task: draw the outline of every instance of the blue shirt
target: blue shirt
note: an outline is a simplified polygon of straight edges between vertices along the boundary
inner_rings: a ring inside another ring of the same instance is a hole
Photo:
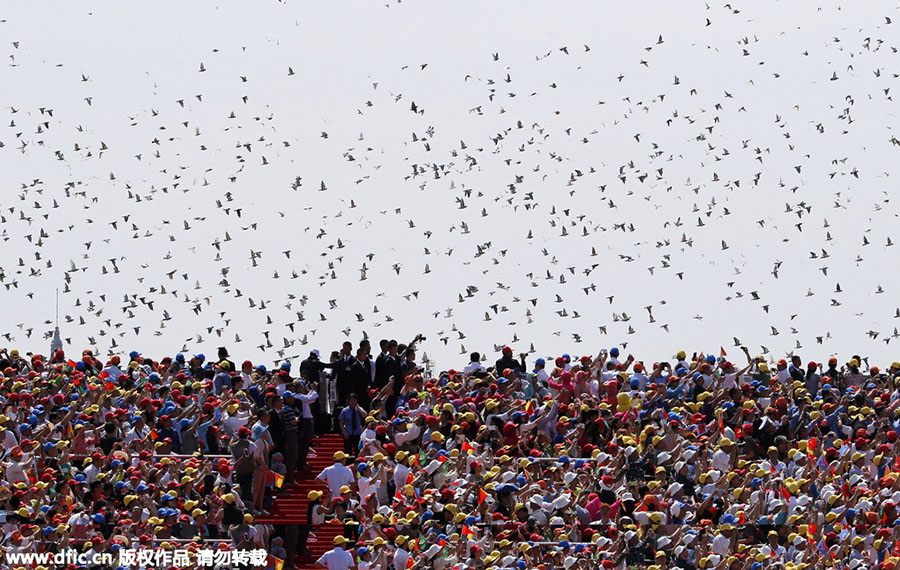
[[[348,406],[343,409],[339,415],[339,421],[343,422],[343,429],[345,429],[349,435],[361,435],[363,430],[363,419],[360,414],[362,410],[359,408],[354,409]]]

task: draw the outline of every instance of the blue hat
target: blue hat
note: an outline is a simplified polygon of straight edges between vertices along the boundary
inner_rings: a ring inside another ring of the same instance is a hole
[[[710,364],[714,364],[716,362],[716,358],[714,355],[710,354],[706,356],[706,362]]]
[[[181,353],[178,353],[175,358],[176,361],[182,362],[185,360],[185,356]]]
[[[160,502],[166,502],[166,501],[174,499],[175,497],[167,493],[165,494],[163,494],[160,499]]]
[[[691,379],[696,380],[702,377],[702,374],[699,372],[694,372]]]
[[[516,477],[516,483],[521,486],[525,486],[527,483],[527,478],[522,475],[520,475]]]
[[[55,444],[51,442],[48,442],[43,445],[43,450],[46,452],[55,447]]]
[[[201,362],[205,361],[206,359],[204,354],[200,353],[198,354],[194,354],[193,357],[194,358],[201,360]]]
[[[80,473],[76,475],[74,479],[79,482],[85,482],[86,480],[86,478],[84,474]]]
[[[570,355],[566,353],[562,355],[562,358],[567,362],[569,362],[571,359]]]
[[[357,471],[361,474],[364,470],[369,468],[369,467],[368,463],[360,463],[357,467]]]
[[[80,371],[84,371],[86,368],[86,366],[84,362],[82,361],[78,361],[76,364],[76,370]]]
[[[516,563],[516,567],[520,570],[524,570],[528,567],[526,561],[522,560],[518,560]]]
[[[116,483],[114,487],[115,491],[118,491],[124,487],[126,487],[126,483],[122,482],[124,481],[120,481]]]
[[[179,420],[179,424],[178,424],[181,429],[183,429],[187,426],[191,424],[191,420],[187,418],[181,418],[183,419]]]
[[[259,371],[265,373],[267,370],[267,368],[263,365],[259,365],[255,368]]]
[[[102,513],[96,513],[91,517],[94,522],[98,524],[102,524],[105,523],[105,515]]]
[[[283,399],[292,398],[294,397],[294,393],[286,390],[283,394]]]
[[[731,514],[726,514],[721,517],[719,524],[733,524],[735,523],[737,519]]]
[[[564,540],[560,541],[558,546],[561,548],[569,548],[571,545],[569,541],[567,540]]]
[[[159,380],[160,379],[159,375],[155,372],[154,372],[150,374],[148,378],[149,380],[155,382]]]
[[[619,354],[619,349],[616,347],[614,347],[610,349],[609,354],[614,357],[617,357]]]
[[[43,534],[46,536],[56,531],[55,527],[48,526],[43,529]]]
[[[141,356],[141,353],[135,350],[134,350],[129,353],[129,357],[132,359],[134,359]]]
[[[631,388],[634,389],[638,389],[640,384],[639,385],[639,380],[636,378],[632,377],[629,382]]]
[[[115,459],[111,462],[110,466],[113,468],[120,466],[122,464],[121,460],[117,459]]]
[[[545,361],[543,358],[539,358],[535,360],[535,365],[538,366],[545,366]]]
[[[135,491],[139,493],[148,490],[149,488],[146,484],[142,483],[140,483],[137,487]],[[76,478],[77,480],[77,475]]]
[[[291,368],[291,363],[287,361],[286,361],[281,364],[280,369],[285,371],[289,371]]]
[[[360,547],[357,551],[357,557],[361,557],[369,553],[369,549],[366,547]]]
[[[480,517],[471,516],[469,516],[465,518],[464,523],[468,526],[472,525],[480,521]]]
[[[571,461],[568,455],[563,455],[558,459],[559,463],[566,465],[567,464]]]

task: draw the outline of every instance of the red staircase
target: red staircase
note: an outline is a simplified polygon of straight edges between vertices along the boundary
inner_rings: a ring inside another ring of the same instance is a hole
[[[343,438],[337,434],[323,434],[314,439],[308,460],[311,470],[296,473],[294,483],[285,485],[281,493],[276,495],[269,515],[256,517],[257,522],[272,525],[301,525],[307,522],[306,513],[309,502],[308,493],[312,490],[325,490],[328,486],[315,478],[321,471],[334,463],[333,455],[337,451],[343,451]],[[334,537],[343,533],[343,524],[324,524],[312,529],[307,545],[308,555],[294,557],[293,567],[302,570],[313,570],[317,559],[325,552],[333,548]]]

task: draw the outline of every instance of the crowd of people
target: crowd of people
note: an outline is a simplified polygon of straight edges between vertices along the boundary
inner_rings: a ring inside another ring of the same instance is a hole
[[[614,348],[591,355],[532,359],[505,346],[493,365],[475,352],[464,366],[427,375],[415,360],[421,336],[406,344],[383,339],[376,354],[368,342],[346,343],[325,360],[315,349],[301,363],[282,362],[270,368],[246,360],[237,366],[223,346],[212,360],[200,354],[152,359],[137,352],[100,358],[87,350],[76,360],[60,350],[46,356],[1,349],[0,506],[5,512],[2,552],[53,552],[67,547],[89,552],[183,547],[194,552],[205,543],[236,550],[266,549],[268,567],[289,566],[325,524],[341,525],[343,532],[317,564],[330,570],[631,568],[729,570],[807,569],[893,570],[900,560],[900,361],[881,369],[860,356],[803,363],[799,356],[773,362],[744,350],[732,362],[722,349],[711,354],[678,352],[670,361],[641,361]],[[307,469],[317,433],[340,433],[345,446],[319,476],[327,490],[309,492],[309,509],[296,546],[285,543],[284,529],[259,523],[281,488]]]

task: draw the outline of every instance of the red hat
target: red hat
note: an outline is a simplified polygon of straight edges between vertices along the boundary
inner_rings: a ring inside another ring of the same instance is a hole
[[[241,426],[238,431],[238,436],[241,437],[248,436],[252,433],[250,429],[245,426]]]
[[[502,353],[511,353],[514,351],[508,346],[504,346],[502,349]]]

